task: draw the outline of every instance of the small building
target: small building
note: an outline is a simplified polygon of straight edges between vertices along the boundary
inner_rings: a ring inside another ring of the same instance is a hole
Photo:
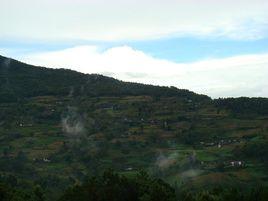
[[[47,158],[43,158],[43,162],[49,163],[50,162],[52,161]]]
[[[134,169],[131,167],[129,167],[124,170],[128,171],[132,171]]]
[[[229,164],[230,167],[244,167],[245,166],[245,162],[243,161],[230,161]]]

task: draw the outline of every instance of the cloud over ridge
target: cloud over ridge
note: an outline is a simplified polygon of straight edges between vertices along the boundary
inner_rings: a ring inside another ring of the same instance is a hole
[[[122,46],[110,48],[101,52],[97,46],[78,46],[62,50],[25,55],[17,59],[33,64],[56,68],[68,68],[85,73],[97,73],[102,74],[126,81],[137,82],[159,85],[172,86],[189,89],[199,93],[207,94],[213,97],[246,96],[268,96],[268,84],[267,80],[268,72],[268,54],[256,54],[237,56],[219,59],[215,58],[209,58],[204,60],[188,63],[178,63],[152,57],[139,50],[136,50],[128,46]]]

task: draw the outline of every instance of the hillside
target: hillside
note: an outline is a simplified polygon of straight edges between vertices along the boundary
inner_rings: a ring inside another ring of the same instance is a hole
[[[58,70],[41,67],[37,67],[25,64],[18,61],[0,56],[0,76],[1,86],[0,91],[1,97],[0,101],[15,101],[22,98],[51,95],[62,96],[66,96],[71,94],[75,96],[85,96],[89,97],[96,96],[119,96],[134,95],[165,96],[175,96],[196,99],[210,99],[206,96],[196,94],[187,90],[176,89],[175,87],[160,87],[135,83],[123,82],[112,78],[94,74],[84,74],[69,70],[63,69],[58,69]]]
[[[165,180],[175,187],[194,190],[216,186],[240,186],[244,188],[249,188],[258,184],[268,186],[268,98],[234,98],[213,100],[207,96],[173,87],[163,87],[124,82],[100,75],[89,75],[63,69],[51,69],[29,65],[0,56],[0,180],[15,186],[23,188],[38,184],[44,189],[46,196],[52,199],[57,198],[69,185],[78,184],[90,175],[96,175],[107,169],[112,168],[121,174],[130,177],[136,174],[138,170],[143,169],[152,175]]]

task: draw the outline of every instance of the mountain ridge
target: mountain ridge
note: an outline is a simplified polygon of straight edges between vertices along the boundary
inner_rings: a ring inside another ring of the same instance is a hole
[[[86,74],[67,69],[54,69],[26,64],[22,62],[6,57],[0,56],[0,75],[2,78],[0,93],[2,97],[7,96],[6,100],[16,100],[17,98],[30,97],[42,95],[53,95],[57,94],[62,95],[67,95],[71,93],[75,95],[98,96],[140,95],[169,96],[183,96],[195,99],[210,99],[210,97],[192,92],[186,89],[180,89],[173,87],[158,86],[127,82],[122,81],[106,76],[95,74]],[[35,85],[35,89],[31,87]],[[43,87],[43,89],[39,89],[39,87]]]

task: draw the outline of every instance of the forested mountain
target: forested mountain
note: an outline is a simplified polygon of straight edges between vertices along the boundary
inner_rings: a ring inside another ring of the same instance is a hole
[[[65,96],[71,94],[75,96],[114,96],[137,95],[163,96],[175,96],[196,99],[210,99],[206,96],[196,94],[187,90],[178,89],[174,87],[160,87],[135,83],[124,82],[105,76],[94,74],[84,74],[65,69],[58,69],[58,70],[41,67],[36,67],[22,63],[18,61],[0,56],[0,79],[1,83],[0,93],[1,101],[14,101],[23,98],[38,96],[52,95],[61,96]]]
[[[263,200],[267,199],[268,173],[268,98],[241,98],[213,99],[205,95],[200,95],[190,91],[173,87],[163,87],[125,82],[100,75],[84,74],[65,69],[53,69],[32,66],[0,56],[0,200],[74,200],[81,201],[86,200],[105,201],[112,196],[114,200],[124,199],[129,200],[158,200],[162,195],[162,200],[249,200],[258,196]]]

